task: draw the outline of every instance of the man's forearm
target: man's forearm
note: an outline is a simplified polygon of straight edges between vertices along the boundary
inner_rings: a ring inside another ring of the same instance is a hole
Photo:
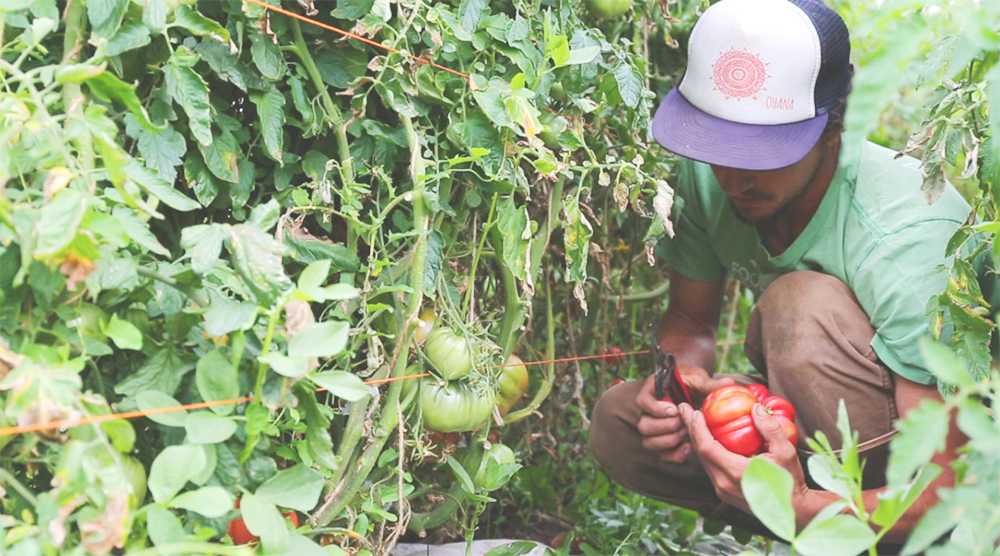
[[[710,373],[714,372],[715,362],[715,329],[698,323],[692,319],[677,311],[668,310],[661,321],[659,340],[662,348],[673,353],[681,364],[686,366],[703,368]]]

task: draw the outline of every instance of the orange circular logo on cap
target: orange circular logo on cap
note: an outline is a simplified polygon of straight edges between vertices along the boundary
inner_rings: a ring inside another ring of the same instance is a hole
[[[765,63],[755,54],[747,50],[732,49],[721,54],[713,66],[713,80],[716,88],[728,97],[742,98],[755,96],[763,87],[768,76]]]

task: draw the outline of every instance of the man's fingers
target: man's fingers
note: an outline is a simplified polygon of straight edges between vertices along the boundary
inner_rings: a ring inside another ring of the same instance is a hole
[[[687,428],[689,437],[694,451],[706,467],[716,466],[722,469],[728,469],[746,459],[742,456],[729,451],[713,437],[705,421],[704,416],[700,411],[696,411],[687,404],[681,404],[680,410],[682,418]]]
[[[674,432],[676,433],[654,436],[650,436],[642,438],[642,446],[647,450],[657,452],[672,450],[678,447],[687,439],[687,435],[686,431]]]
[[[665,451],[661,456],[661,460],[666,462],[679,464],[686,461],[692,450],[689,442],[685,441],[674,449]]]
[[[657,417],[664,418],[677,416],[677,410],[676,405],[669,401],[656,400],[654,391],[655,385],[652,375],[644,381],[636,399],[636,403],[644,413]]]
[[[665,418],[658,418],[645,415],[639,418],[637,425],[637,430],[643,436],[655,436],[673,433],[686,429],[683,422],[679,417]]]
[[[764,440],[769,452],[777,458],[784,460],[791,460],[796,458],[796,450],[789,440],[781,423],[778,417],[768,413],[766,409],[760,404],[755,404],[752,411],[752,416],[754,423]]]

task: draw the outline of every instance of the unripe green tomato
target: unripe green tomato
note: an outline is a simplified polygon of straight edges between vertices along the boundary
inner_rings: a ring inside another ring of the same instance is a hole
[[[122,465],[125,476],[131,488],[131,493],[129,498],[133,508],[138,508],[142,506],[147,490],[147,474],[144,465],[136,458],[129,456],[122,456]]]
[[[419,398],[419,404],[424,424],[428,429],[440,432],[461,432],[475,430],[487,422],[491,415],[496,401],[495,395],[486,384],[463,381],[445,382],[430,378],[421,379]]]
[[[453,380],[466,376],[472,368],[472,351],[469,343],[466,339],[455,334],[449,327],[436,327],[428,337],[424,350],[433,366],[444,379]]]
[[[630,10],[633,4],[632,0],[588,0],[589,8],[600,17],[609,18],[621,16]]]

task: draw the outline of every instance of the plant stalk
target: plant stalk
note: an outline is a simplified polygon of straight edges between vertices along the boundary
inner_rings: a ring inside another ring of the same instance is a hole
[[[545,285],[546,311],[546,358],[550,361],[546,369],[546,374],[538,390],[532,400],[526,407],[510,413],[504,417],[504,424],[511,424],[532,415],[547,397],[553,388],[555,376],[555,363],[551,361],[555,358],[555,324],[549,276],[546,276]]]
[[[402,376],[407,366],[410,343],[423,298],[429,217],[424,202],[425,189],[424,185],[425,169],[419,137],[409,116],[399,115],[405,129],[410,152],[410,168],[413,185],[413,218],[416,238],[409,279],[411,291],[394,354],[392,376]],[[323,504],[310,521],[314,525],[325,526],[339,515],[356,496],[374,467],[390,434],[398,424],[399,411],[394,410],[398,405],[403,381],[396,381],[391,384],[382,406],[382,410],[373,437],[352,466],[351,474],[342,477],[328,494]],[[414,398],[415,392],[403,404]]]
[[[64,48],[61,63],[65,65],[78,62],[86,40],[86,9],[84,0],[68,0],[64,13]],[[81,84],[64,84],[63,91],[63,101],[68,119],[82,118],[86,99],[82,91]],[[90,172],[94,167],[94,155],[90,133],[83,133],[78,135],[74,141],[81,167],[89,182],[92,190],[94,184]]]

